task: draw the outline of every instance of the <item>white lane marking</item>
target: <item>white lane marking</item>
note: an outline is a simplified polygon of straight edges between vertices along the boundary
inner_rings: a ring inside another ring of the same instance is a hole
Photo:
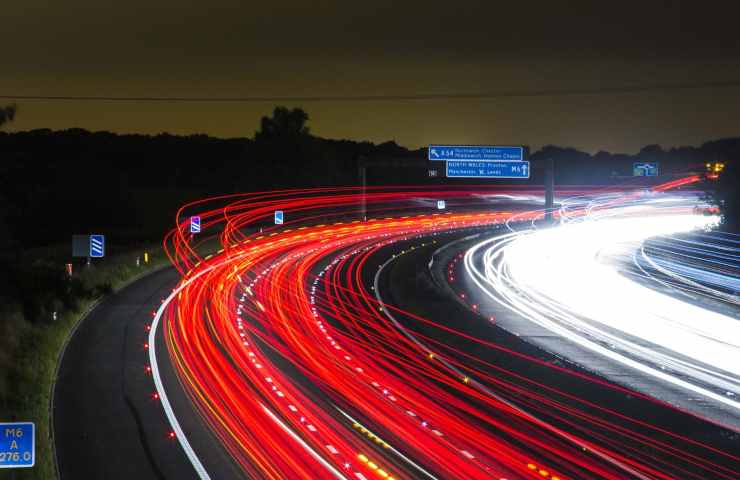
[[[512,408],[519,412],[536,424],[560,436],[585,449],[589,447],[577,437],[558,428],[557,427],[542,420],[525,410],[502,398],[486,387],[478,382],[473,382],[472,386]],[[373,288],[377,302],[379,303],[385,316],[389,318],[399,331],[416,344],[427,351],[431,350],[400,324],[396,318],[391,314],[380,294],[379,283],[380,276],[385,267],[395,260],[395,255],[380,265],[374,277]],[[614,465],[628,472],[634,476],[643,480],[648,480],[648,477],[640,473],[628,465],[597,449],[592,449],[591,452]],[[454,366],[443,360],[441,361],[449,370],[461,375],[463,373]],[[478,234],[466,237],[473,238],[480,236]],[[407,411],[407,413],[413,414],[413,412]]]
[[[391,445],[386,442],[384,442],[388,449],[393,452],[407,463],[415,468],[429,478],[433,480],[437,480],[437,478],[419,465],[403,454],[396,449]],[[367,430],[378,438],[380,438],[351,416],[339,408],[335,406],[336,410],[341,414],[350,421],[359,425]]]
[[[327,469],[334,477],[347,480],[343,474],[337,470],[315,451],[307,444],[294,432],[286,425],[271,411],[264,405],[261,404],[263,409],[270,417],[276,423],[297,442],[313,457]]]
[[[156,355],[156,332],[160,319],[172,300],[187,286],[203,274],[211,270],[216,266],[213,266],[204,270],[195,276],[183,283],[168,296],[160,306],[155,315],[149,332],[149,358],[151,371],[157,392],[168,421],[187,457],[201,480],[210,480],[210,476],[192,448],[183,431],[177,419],[166,394],[160,375]]]
[[[594,341],[590,340],[588,336],[572,330],[553,318],[573,322],[577,320],[576,316],[569,315],[563,309],[558,312],[546,309],[551,305],[550,301],[530,290],[525,291],[543,303],[532,302],[528,296],[522,296],[520,286],[515,286],[508,270],[512,261],[508,247],[522,234],[514,233],[485,240],[471,247],[465,254],[464,265],[469,278],[489,297],[498,303],[518,313],[533,322],[581,346],[636,370],[736,409],[740,408],[740,403],[707,389],[660,370],[638,360],[609,349]],[[613,344],[618,344],[633,354],[648,352],[654,359],[656,364],[670,364],[672,368],[684,370],[687,366],[686,374],[699,378],[703,372],[689,362],[678,362],[673,356],[653,351],[580,321],[576,326],[598,338],[604,338]],[[484,257],[483,271],[479,270],[474,260],[477,251],[483,251]],[[597,287],[603,286],[603,281],[594,281],[595,275],[588,275],[588,282]],[[582,293],[580,289],[575,289],[589,301],[597,296],[592,292]],[[665,333],[668,328],[662,328],[662,342],[670,340],[673,335]],[[599,297],[602,305],[609,305],[609,310],[617,310],[611,302]],[[692,309],[687,303],[680,307],[687,311],[697,312],[698,307]],[[655,221],[660,217],[652,218],[652,229],[662,226]],[[494,265],[495,260],[503,258],[505,265]],[[533,241],[536,234],[525,234],[529,241]],[[640,316],[641,321],[648,327],[654,322],[645,322],[644,316]],[[539,264],[538,275],[543,275],[543,264]],[[645,292],[654,298],[660,297],[657,293]],[[625,295],[616,298],[634,298],[637,293],[631,296]],[[674,301],[666,296],[662,296],[662,301]],[[572,283],[559,281],[561,285],[573,285]],[[634,289],[639,289],[646,288],[635,284]],[[717,382],[720,376],[715,374],[713,378]],[[619,282],[632,282],[625,278]],[[530,248],[529,251],[538,251],[538,248]],[[712,365],[716,363],[710,360],[706,363]],[[608,267],[600,266],[603,271]],[[705,335],[704,340],[711,340]]]

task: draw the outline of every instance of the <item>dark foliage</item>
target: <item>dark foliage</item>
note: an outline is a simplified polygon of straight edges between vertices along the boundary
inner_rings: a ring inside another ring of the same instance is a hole
[[[14,105],[4,107],[0,107],[0,127],[9,122],[13,121],[16,113],[17,107]]]
[[[714,196],[720,205],[725,219],[725,226],[726,230],[737,233],[740,229],[740,194],[739,190],[740,184],[740,165],[736,162],[728,164],[725,170],[718,180]]]
[[[310,135],[307,125],[309,116],[302,110],[277,107],[271,117],[264,117],[254,138],[219,139],[203,135],[177,136],[164,133],[157,135],[123,135],[74,129],[55,131],[44,129],[14,133],[0,132],[0,253],[36,246],[69,242],[71,234],[106,233],[119,244],[159,239],[171,225],[176,208],[188,201],[210,195],[281,188],[359,184],[358,166],[361,161],[368,165],[368,182],[373,183],[456,183],[449,178],[428,179],[423,164],[427,150],[409,150],[391,141],[379,144],[342,140],[325,139]],[[542,184],[542,160],[553,157],[556,165],[556,184],[602,184],[630,181],[634,161],[658,161],[663,174],[703,170],[705,162],[721,160],[729,164],[740,157],[740,139],[726,139],[706,143],[700,147],[683,147],[664,150],[656,145],[646,146],[636,156],[603,152],[593,155],[570,148],[547,146],[529,155],[534,165],[531,183]],[[376,169],[372,163],[389,159],[411,162],[423,168],[390,171],[379,162]]]
[[[24,318],[33,323],[47,323],[52,321],[52,315],[54,311],[60,312],[76,309],[82,300],[96,297],[109,291],[109,286],[87,288],[79,278],[69,278],[58,264],[45,260],[41,260],[28,263],[22,262],[15,262],[4,260],[0,266],[4,274],[0,283],[2,290],[2,295],[8,303],[14,303],[19,304]]]

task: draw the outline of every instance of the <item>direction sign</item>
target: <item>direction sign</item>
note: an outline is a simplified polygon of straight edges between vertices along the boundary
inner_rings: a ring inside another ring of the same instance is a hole
[[[506,161],[524,161],[524,149],[520,146],[465,146],[443,145],[430,145],[428,149],[428,159],[431,161],[477,161],[481,162]]]
[[[194,234],[201,233],[201,217],[199,216],[191,216],[190,219],[190,233]]]
[[[35,463],[35,425],[31,422],[18,422],[14,423],[0,423],[0,468],[14,468],[33,467]]]
[[[89,257],[96,258],[100,258],[104,257],[105,253],[105,239],[104,235],[90,235],[89,252]]]
[[[437,209],[442,210],[443,210],[446,208],[446,204],[445,200],[438,200],[437,203]]]
[[[284,223],[284,215],[283,211],[277,209],[274,213],[274,222],[276,225],[280,225]]]
[[[458,161],[447,161],[447,177],[468,178],[514,178],[525,179],[530,177],[530,161],[490,162]]]
[[[645,163],[633,163],[633,176],[658,176],[658,162],[647,162]]]

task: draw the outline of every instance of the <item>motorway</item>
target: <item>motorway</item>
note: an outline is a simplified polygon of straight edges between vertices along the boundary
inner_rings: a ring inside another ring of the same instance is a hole
[[[470,298],[475,288],[457,291],[467,244],[475,238],[538,221],[542,213],[511,199],[530,199],[542,193],[518,188],[470,188],[372,190],[363,201],[356,189],[286,191],[215,198],[185,206],[165,244],[182,279],[163,272],[121,293],[120,305],[101,305],[74,336],[69,351],[94,354],[65,354],[55,398],[56,441],[62,478],[148,478],[495,478],[499,479],[652,478],[739,478],[738,431],[725,421],[682,410],[600,375],[499,327],[498,317],[482,312],[491,306]],[[218,236],[223,249],[202,259],[187,229],[190,212],[200,213],[204,228]],[[558,192],[563,198],[609,196],[615,205],[639,192],[573,190]],[[268,225],[276,208],[286,211],[286,225]],[[444,198],[453,211],[433,211],[437,198]],[[367,204],[368,221],[356,220],[359,205]],[[79,467],[100,449],[96,466]],[[129,341],[131,329],[149,334]],[[79,434],[96,430],[94,442]],[[72,451],[95,442],[83,455]],[[74,413],[99,408],[99,415]],[[127,377],[127,368],[138,368],[136,375]]]
[[[487,310],[505,306],[499,325],[544,347],[606,376],[675,405],[740,428],[740,404],[735,397],[740,394],[740,372],[737,361],[740,356],[740,324],[737,317],[737,295],[721,292],[660,268],[643,247],[645,239],[671,244],[678,233],[700,231],[716,222],[716,216],[696,214],[684,205],[694,199],[673,194],[601,209],[604,199],[590,200],[581,207],[590,211],[586,216],[562,217],[563,225],[556,229],[516,228],[510,232],[476,242],[466,250],[462,280],[470,280],[477,286],[468,293]],[[661,262],[677,271],[686,271],[685,263],[698,255],[713,255],[706,248],[710,242],[692,240],[687,248],[674,248]],[[688,272],[702,272],[714,282],[732,284],[732,273],[711,272],[711,264]],[[687,302],[685,291],[678,291],[683,281],[691,284],[694,302]],[[738,270],[727,257],[721,265],[729,271]],[[710,304],[719,300],[728,303],[717,311]],[[703,294],[703,303],[697,303],[697,293]],[[519,321],[520,316],[529,319],[525,324]]]
[[[86,317],[70,340],[61,362],[54,393],[53,415],[57,468],[61,479],[95,478],[116,479],[132,479],[194,478],[192,466],[170,434],[171,428],[153,396],[155,392],[146,358],[148,330],[153,313],[180,279],[173,267],[149,275],[107,298]],[[201,455],[214,455],[215,478],[237,477],[238,472],[221,450],[206,447],[215,440],[198,417],[186,417],[188,433],[204,445]],[[177,380],[170,369],[161,371],[171,388],[178,388]]]

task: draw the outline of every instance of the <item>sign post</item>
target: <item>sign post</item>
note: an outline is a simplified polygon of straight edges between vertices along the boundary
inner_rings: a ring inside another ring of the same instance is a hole
[[[530,176],[530,161],[499,161],[495,162],[489,161],[446,161],[447,173],[447,177],[458,178],[501,178],[528,179]]]
[[[0,423],[0,468],[26,468],[33,467],[35,463],[35,425],[31,422],[18,422],[14,423]]]
[[[104,257],[105,253],[105,235],[94,234],[89,236],[89,258],[100,258]]]
[[[192,234],[196,234],[201,233],[201,217],[199,216],[191,216],[190,219],[190,233]]]
[[[490,162],[517,161],[524,161],[524,148],[521,146],[469,146],[447,145],[430,145],[428,149],[428,159],[431,161],[467,161]]]
[[[633,176],[657,176],[659,169],[657,162],[647,162],[643,163],[633,163]]]

